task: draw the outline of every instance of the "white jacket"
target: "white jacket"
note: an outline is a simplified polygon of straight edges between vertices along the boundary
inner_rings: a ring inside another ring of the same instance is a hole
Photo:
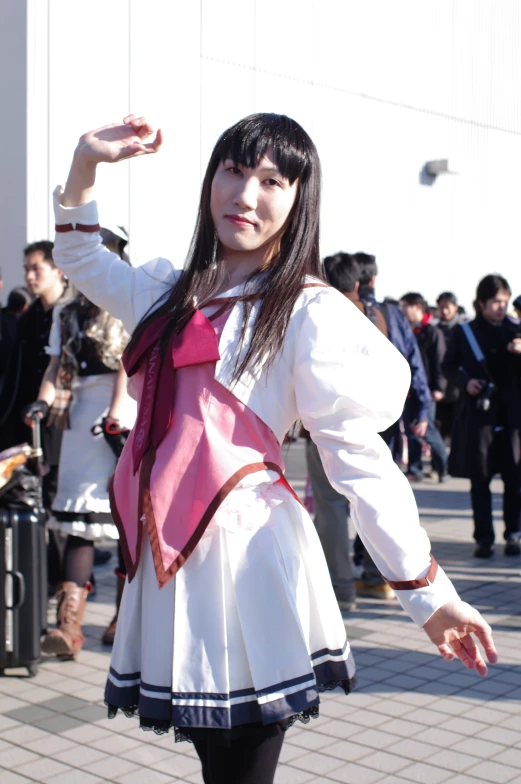
[[[410,372],[407,362],[377,328],[346,298],[333,288],[304,288],[296,304],[282,350],[269,372],[246,373],[232,385],[242,319],[242,305],[236,305],[230,314],[219,343],[221,359],[216,366],[216,379],[253,410],[273,431],[279,442],[299,417],[317,446],[327,475],[333,486],[350,501],[353,521],[374,562],[385,577],[396,582],[423,578],[430,568],[430,542],[420,525],[415,500],[407,479],[393,461],[391,452],[378,434],[395,422],[401,415],[410,384]],[[56,234],[54,262],[90,300],[121,320],[129,333],[165,292],[171,289],[180,274],[167,259],[157,258],[135,269],[102,246],[100,235],[75,230]],[[415,590],[397,591],[398,599],[411,618],[421,627],[442,604],[459,598],[451,582],[440,567],[432,584]],[[93,225],[99,223],[96,202],[68,209],[60,204],[61,188],[55,191],[56,224]],[[245,353],[259,304],[254,304],[243,349]],[[242,287],[235,287],[221,296],[239,294]]]

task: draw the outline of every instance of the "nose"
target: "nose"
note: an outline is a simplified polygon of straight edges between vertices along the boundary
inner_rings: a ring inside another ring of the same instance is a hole
[[[259,183],[255,177],[245,177],[238,181],[238,187],[233,200],[234,205],[243,210],[253,210],[257,207]]]

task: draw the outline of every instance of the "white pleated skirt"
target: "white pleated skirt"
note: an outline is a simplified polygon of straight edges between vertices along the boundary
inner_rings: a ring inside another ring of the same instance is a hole
[[[161,732],[175,727],[177,739],[183,739],[183,728],[195,727],[227,729],[252,722],[268,723],[318,715],[319,692],[340,685],[349,693],[356,670],[318,536],[307,512],[270,471],[247,476],[221,506],[191,556],[176,575],[161,591],[158,587],[148,537],[144,536],[144,546],[140,564],[133,582],[125,584],[105,696],[111,715],[119,708],[129,715],[139,713],[142,726]]]

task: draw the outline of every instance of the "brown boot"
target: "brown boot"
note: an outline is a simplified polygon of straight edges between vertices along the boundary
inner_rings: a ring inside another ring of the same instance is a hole
[[[119,569],[115,569],[115,573],[117,577],[116,609],[116,613],[108,627],[106,629],[102,637],[102,643],[105,645],[113,645],[117,626],[118,615],[126,577]]]
[[[57,621],[57,626],[46,634],[42,642],[41,648],[45,653],[52,654],[62,657],[72,658],[80,651],[85,640],[82,634],[81,626],[88,594],[92,591],[92,583],[87,583],[82,587],[72,582],[64,582],[59,585],[57,595],[58,600]]]

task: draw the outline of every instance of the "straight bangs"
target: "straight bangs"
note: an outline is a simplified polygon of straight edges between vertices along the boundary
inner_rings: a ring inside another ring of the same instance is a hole
[[[306,182],[309,176],[311,165],[311,155],[312,141],[297,123],[285,115],[269,114],[254,114],[240,121],[221,136],[216,145],[213,156],[217,163],[230,159],[234,164],[249,168],[255,168],[268,150],[272,151],[275,162],[282,176],[292,184],[298,179],[302,183]]]

